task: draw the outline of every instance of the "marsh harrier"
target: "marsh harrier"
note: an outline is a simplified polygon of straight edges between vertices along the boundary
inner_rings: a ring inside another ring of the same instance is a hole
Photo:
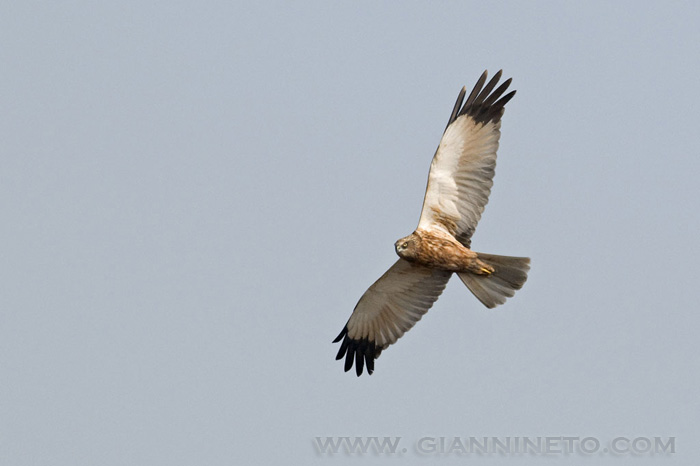
[[[399,260],[363,294],[343,329],[333,343],[342,342],[335,359],[345,358],[345,371],[350,371],[354,362],[357,375],[361,375],[365,366],[370,375],[374,370],[374,361],[385,348],[394,343],[422,317],[439,297],[454,272],[470,290],[488,309],[502,304],[526,283],[530,258],[502,256],[474,252],[470,248],[471,239],[488,199],[493,182],[504,105],[515,95],[515,90],[503,95],[511,82],[510,78],[496,88],[503,72],[499,71],[486,85],[487,73],[484,72],[465,101],[466,88],[462,88],[431,164],[423,206],[417,228],[412,234],[396,241],[395,247]]]

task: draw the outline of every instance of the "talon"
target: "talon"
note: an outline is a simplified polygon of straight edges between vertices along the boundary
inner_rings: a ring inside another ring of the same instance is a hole
[[[494,271],[492,270],[490,270],[482,266],[480,270],[482,274],[489,275]]]

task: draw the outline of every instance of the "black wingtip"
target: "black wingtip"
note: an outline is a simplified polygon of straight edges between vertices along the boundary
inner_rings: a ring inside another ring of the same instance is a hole
[[[502,117],[505,104],[513,97],[515,91],[510,92],[503,97],[501,97],[512,83],[512,77],[505,80],[499,87],[494,90],[504,71],[500,70],[486,84],[486,80],[488,75],[487,70],[482,74],[461,108],[457,111],[453,110],[448,126],[459,117],[463,115],[468,115],[478,123],[486,124],[490,122],[498,122]],[[462,100],[458,99],[458,105]],[[459,96],[463,98],[461,92]]]
[[[332,343],[336,343],[340,341],[343,337],[343,336],[347,334],[348,330],[346,325],[340,333],[333,341]]]
[[[344,371],[347,372],[352,368],[354,359],[354,355],[352,351],[351,351],[347,353],[344,366]]]
[[[361,348],[358,348],[358,352],[357,350],[355,354],[356,356],[355,361],[356,373],[358,377],[362,375],[364,367],[365,356],[364,353]]]
[[[472,105],[477,96],[480,92],[487,78],[488,74],[487,70],[485,70],[480,77],[468,97],[465,103],[463,108],[467,107]],[[460,114],[458,113],[457,117]]]
[[[466,93],[466,86],[463,86],[459,94],[446,127],[448,127],[456,118],[464,100]]]
[[[381,352],[381,348],[377,348],[376,343],[366,338],[362,338],[358,340],[348,337],[348,330],[346,325],[336,339],[332,342],[336,343],[340,342],[342,337],[342,342],[335,359],[340,360],[344,358],[344,371],[347,372],[355,365],[355,372],[358,377],[363,374],[365,367],[370,376],[374,371],[374,360],[378,357]]]

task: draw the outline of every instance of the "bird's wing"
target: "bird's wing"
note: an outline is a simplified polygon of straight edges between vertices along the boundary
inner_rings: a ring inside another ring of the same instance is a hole
[[[464,104],[466,88],[462,88],[440,143],[431,164],[427,188],[418,227],[425,230],[437,228],[452,234],[466,247],[470,247],[470,240],[487,202],[493,182],[500,134],[500,121],[504,111],[504,105],[514,96],[515,90],[502,97],[512,79],[507,80],[494,90],[503,72],[499,71],[484,87],[487,73],[483,73]]]
[[[342,342],[336,360],[345,357],[345,372],[349,371],[354,361],[357,375],[361,375],[365,364],[370,375],[374,369],[374,361],[385,348],[394,343],[406,332],[415,325],[439,297],[451,276],[451,272],[434,269],[400,259],[369,288],[360,299],[346,325],[333,343]]]

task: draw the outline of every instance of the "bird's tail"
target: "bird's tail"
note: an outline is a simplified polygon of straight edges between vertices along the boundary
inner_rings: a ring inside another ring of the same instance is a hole
[[[474,295],[488,308],[492,308],[505,302],[507,298],[512,297],[524,284],[527,279],[527,273],[530,268],[530,259],[523,257],[514,257],[477,253],[479,259],[493,268],[494,272],[487,274],[478,274],[467,272],[458,273],[459,277]]]

